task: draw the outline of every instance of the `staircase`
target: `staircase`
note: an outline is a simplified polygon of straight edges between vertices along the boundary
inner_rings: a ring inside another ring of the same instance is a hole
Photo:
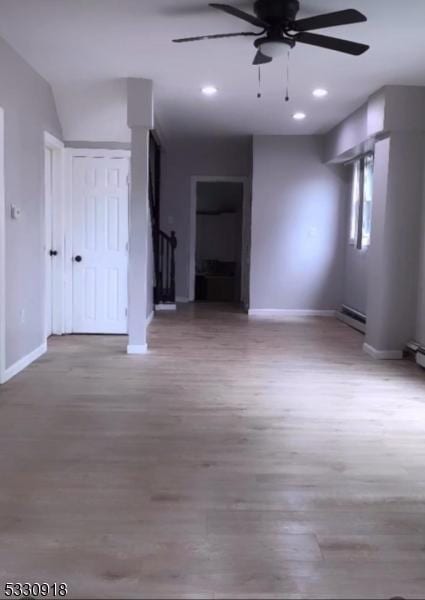
[[[176,305],[175,278],[175,254],[177,246],[177,240],[174,230],[169,235],[160,229],[160,193],[161,171],[161,148],[158,140],[153,131],[150,136],[149,185],[149,195],[152,231],[153,248],[155,281],[154,290],[154,305],[157,310],[174,310]]]

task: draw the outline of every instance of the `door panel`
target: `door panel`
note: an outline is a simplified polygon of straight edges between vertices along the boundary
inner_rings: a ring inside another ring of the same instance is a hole
[[[46,338],[51,337],[53,330],[53,316],[52,312],[53,304],[53,279],[52,275],[53,271],[53,257],[49,254],[53,247],[53,153],[51,149],[45,147],[45,243],[44,247],[45,255],[45,330]]]
[[[125,158],[100,158],[74,157],[73,162],[73,327],[73,333],[123,334],[127,333],[127,280],[128,258],[128,183],[129,161]],[[81,256],[81,263],[75,260],[76,256]]]

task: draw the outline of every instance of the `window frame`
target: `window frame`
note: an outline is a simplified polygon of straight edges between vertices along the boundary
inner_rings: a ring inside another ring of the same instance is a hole
[[[362,187],[363,193],[362,199],[361,240],[361,249],[366,249],[370,247],[371,238],[372,214],[371,214],[373,202],[373,189],[374,167],[374,153],[368,153],[363,158],[363,183]],[[365,221],[366,209],[366,205],[370,205],[369,209],[370,213],[369,218]],[[365,232],[365,225],[369,222],[370,224],[367,232]],[[369,182],[370,188],[366,187]]]
[[[369,249],[371,236],[369,232],[367,242],[364,233],[364,221],[366,197],[365,189],[366,179],[366,169],[371,165],[373,179],[374,157],[374,152],[369,152],[357,157],[352,162],[353,170],[350,219],[349,244],[355,246],[357,250],[361,251]],[[369,203],[373,203],[373,193],[372,198]]]

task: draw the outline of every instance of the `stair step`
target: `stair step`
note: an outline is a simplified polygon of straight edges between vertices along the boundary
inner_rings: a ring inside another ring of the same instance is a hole
[[[158,311],[173,311],[177,310],[177,305],[174,303],[160,303],[155,306],[155,310]]]

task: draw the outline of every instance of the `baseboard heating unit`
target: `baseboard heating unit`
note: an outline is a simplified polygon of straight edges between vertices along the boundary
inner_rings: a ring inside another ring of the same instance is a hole
[[[419,348],[419,349],[416,354],[416,361],[418,365],[424,368],[425,368],[425,348]]]
[[[425,348],[415,341],[412,341],[407,344],[406,351],[409,356],[415,360],[417,364],[423,368],[425,368]]]
[[[354,309],[345,305],[343,305],[340,312],[337,313],[337,318],[341,321],[353,328],[361,332],[361,333],[365,333],[366,329],[366,316]]]

